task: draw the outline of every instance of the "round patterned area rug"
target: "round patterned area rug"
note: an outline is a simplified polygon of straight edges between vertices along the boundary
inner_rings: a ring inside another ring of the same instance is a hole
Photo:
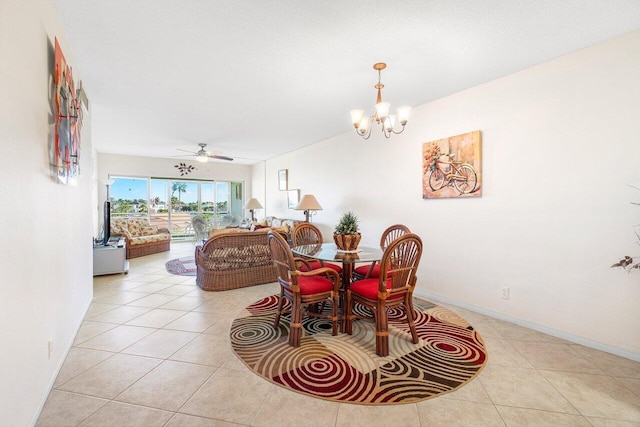
[[[233,322],[230,333],[232,346],[237,356],[257,374],[276,384],[297,392],[332,401],[362,404],[396,404],[416,402],[455,390],[476,376],[486,364],[487,353],[480,335],[463,319],[451,311],[414,297],[415,310],[419,312],[416,321],[419,343],[413,345],[403,309],[391,311],[389,315],[389,357],[380,357],[375,354],[374,320],[362,319],[353,322],[353,336],[342,333],[331,336],[331,324],[328,320],[305,317],[303,323],[303,336],[299,348],[288,346],[289,315],[282,315],[278,331],[273,326],[279,296],[274,295],[251,304]],[[363,314],[365,309],[356,305],[356,310]]]
[[[169,273],[177,275],[195,276],[197,268],[195,262],[195,257],[193,256],[185,257],[171,260],[166,263],[166,268]]]

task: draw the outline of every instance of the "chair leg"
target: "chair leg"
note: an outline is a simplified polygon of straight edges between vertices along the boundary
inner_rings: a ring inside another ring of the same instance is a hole
[[[405,296],[405,309],[407,317],[409,327],[411,332],[412,338],[412,342],[416,345],[419,341],[415,325],[415,320],[414,315],[415,313],[412,300],[412,295],[408,293]]]
[[[388,319],[385,301],[379,299],[374,315],[375,319],[376,339],[376,354],[383,357],[389,355],[389,347],[388,338],[389,334],[388,329]]]
[[[290,324],[289,339],[289,345],[295,347],[299,347],[302,333],[302,303],[299,297],[294,296],[292,303],[291,318]]]
[[[320,303],[320,307],[318,312],[321,313],[323,313],[325,308],[326,302],[327,301],[322,301],[324,302]]]
[[[338,293],[332,293],[332,335],[334,336],[338,334],[338,302],[339,300]],[[324,306],[324,301],[323,304]]]
[[[284,291],[282,287],[281,286],[280,292],[280,296],[277,310],[274,325],[274,329],[278,329],[280,318],[281,317],[284,298]]]

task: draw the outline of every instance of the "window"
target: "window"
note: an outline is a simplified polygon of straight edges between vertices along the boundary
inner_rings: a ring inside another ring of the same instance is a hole
[[[209,213],[215,213],[216,208],[215,204],[215,200],[214,183],[201,183],[201,208],[202,212]]]
[[[240,219],[242,215],[242,182],[214,181],[176,180],[156,178],[122,177],[110,176],[115,181],[110,187],[110,195],[112,216],[147,216],[153,225],[169,229],[174,237],[189,237],[193,235],[191,227],[191,217],[196,214],[202,214],[206,219],[214,224],[222,218],[231,215]]]
[[[118,177],[111,177],[114,181],[109,190],[111,205],[111,210],[112,216],[146,216],[148,213],[148,180],[144,178]]]
[[[230,208],[231,182],[216,182],[216,209],[218,214],[228,214]]]

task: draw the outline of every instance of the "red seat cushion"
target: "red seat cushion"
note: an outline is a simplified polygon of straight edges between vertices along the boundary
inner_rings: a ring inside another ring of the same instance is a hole
[[[317,276],[311,276],[307,277],[301,276],[298,277],[298,283],[300,287],[301,291],[301,295],[310,295],[325,292],[331,291],[333,288],[333,282],[325,277],[321,275]]]
[[[327,267],[332,269],[339,273],[342,273],[342,267],[336,264],[330,263],[326,263],[325,261],[325,267]]]
[[[310,266],[312,270],[316,270],[323,267],[322,262],[320,261],[309,261]],[[339,273],[343,272],[342,271],[342,267],[339,266],[335,264],[329,263],[324,263],[324,266],[332,269]],[[307,271],[306,265],[302,264],[300,267],[300,271]]]
[[[365,279],[356,281],[351,284],[349,288],[352,292],[364,297],[368,299],[375,300],[377,299],[379,284],[379,279],[378,278],[374,279]],[[401,298],[405,295],[403,293],[390,296],[388,299],[394,299]],[[386,281],[386,288],[390,289],[392,285],[391,281]]]
[[[354,269],[354,273],[359,275],[363,277],[366,277],[370,267],[370,265],[364,265],[358,267]],[[380,264],[376,263],[373,268],[371,273],[368,278],[378,278],[380,273]]]

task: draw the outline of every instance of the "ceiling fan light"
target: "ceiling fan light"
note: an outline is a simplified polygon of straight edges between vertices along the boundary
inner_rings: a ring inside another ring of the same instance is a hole
[[[208,156],[205,154],[198,154],[198,156],[196,158],[197,161],[202,163],[206,163],[208,160]]]

